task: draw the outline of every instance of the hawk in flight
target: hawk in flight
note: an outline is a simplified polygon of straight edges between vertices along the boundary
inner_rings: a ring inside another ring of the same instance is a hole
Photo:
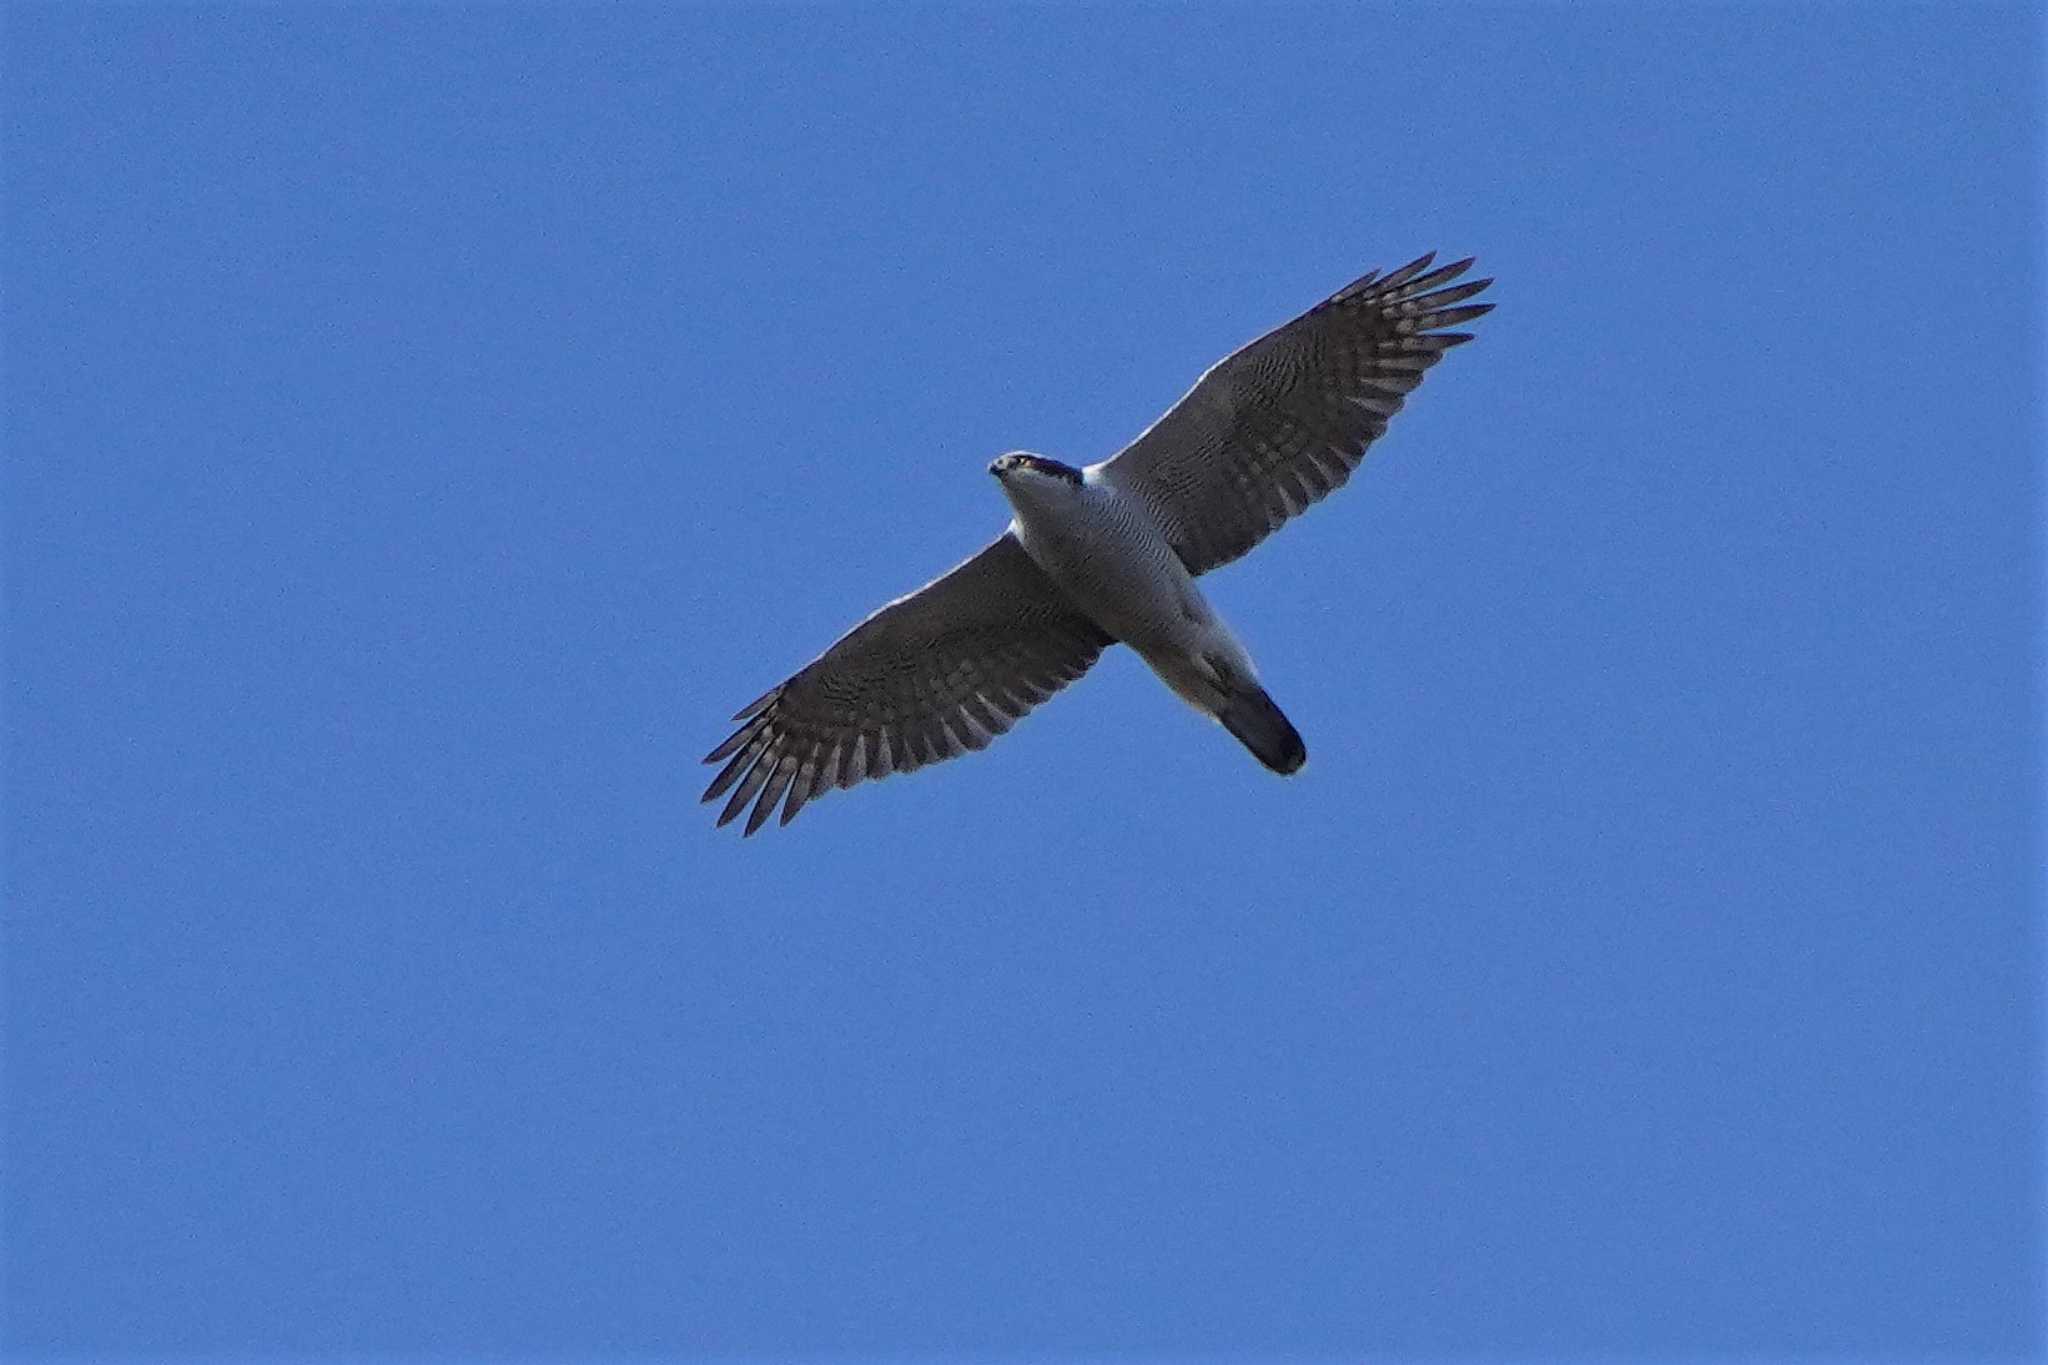
[[[1003,455],[989,466],[1015,513],[1002,536],[948,573],[875,612],[807,666],[736,713],[739,728],[704,760],[724,765],[703,795],[706,802],[732,792],[717,821],[722,827],[752,802],[744,833],[752,836],[779,806],[783,825],[821,794],[977,750],[1088,669],[1107,645],[1126,643],[1187,703],[1218,721],[1270,770],[1292,774],[1307,758],[1302,738],[1262,687],[1247,652],[1201,593],[1194,578],[1245,554],[1281,524],[1344,483],[1429,367],[1471,334],[1451,329],[1491,311],[1491,304],[1468,304],[1491,280],[1459,282],[1471,259],[1432,269],[1433,253],[1383,276],[1374,271],[1211,367],[1171,409],[1115,457],[1081,469],[1022,451]]]

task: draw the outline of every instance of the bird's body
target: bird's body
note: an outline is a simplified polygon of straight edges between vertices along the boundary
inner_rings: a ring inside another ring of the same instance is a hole
[[[1143,652],[1148,646],[1167,647],[1186,640],[1192,626],[1210,615],[1198,588],[1145,508],[1091,471],[1083,470],[1079,482],[1036,472],[1033,464],[998,461],[992,467],[1015,513],[1011,529],[1029,555],[1078,606],[1113,636]]]
[[[753,834],[781,802],[783,823],[823,792],[978,749],[1088,668],[1110,643],[1128,643],[1178,696],[1218,721],[1270,769],[1291,774],[1306,760],[1301,737],[1261,686],[1248,653],[1198,588],[1196,577],[1245,553],[1279,525],[1343,483],[1428,368],[1470,334],[1441,330],[1489,311],[1491,304],[1457,306],[1491,281],[1451,285],[1469,260],[1427,272],[1428,255],[1386,276],[1368,275],[1211,368],[1180,402],[1113,458],[1082,469],[1020,451],[991,464],[1015,513],[1010,527],[985,549],[918,591],[885,605],[804,669],[735,715],[741,727],[705,760],[725,763],[704,799],[731,792],[720,825],[753,802],[745,833]]]
[[[1248,653],[1208,601],[1145,504],[1105,476],[1106,464],[1078,471],[1078,480],[1040,471],[1054,462],[1019,452],[992,465],[1015,512],[1011,533],[1066,597],[1118,641],[1131,647],[1178,696],[1203,713],[1222,720],[1235,702],[1264,696]],[[1250,746],[1267,764],[1287,773],[1299,767],[1305,752],[1270,759],[1258,746]]]

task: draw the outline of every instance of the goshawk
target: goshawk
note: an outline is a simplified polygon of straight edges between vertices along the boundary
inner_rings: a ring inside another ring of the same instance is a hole
[[[717,823],[727,824],[752,802],[744,833],[755,834],[778,805],[783,824],[823,793],[977,750],[1082,672],[1112,643],[1129,644],[1177,695],[1221,724],[1273,772],[1292,773],[1306,761],[1304,742],[1261,685],[1248,653],[1198,590],[1195,577],[1244,554],[1281,524],[1344,483],[1430,366],[1471,334],[1448,330],[1490,311],[1491,304],[1464,304],[1492,281],[1457,282],[1471,259],[1430,270],[1432,253],[1386,275],[1371,273],[1210,368],[1183,398],[1118,455],[1083,469],[1018,451],[990,464],[1015,514],[1001,537],[953,570],[871,615],[811,663],[737,713],[739,728],[704,761],[725,764],[703,795],[706,802],[732,791]]]

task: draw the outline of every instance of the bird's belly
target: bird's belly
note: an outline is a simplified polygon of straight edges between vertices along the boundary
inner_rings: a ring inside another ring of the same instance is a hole
[[[1036,533],[1025,527],[1024,546],[1068,596],[1110,634],[1145,653],[1150,647],[1171,645],[1199,633],[1211,616],[1207,603],[1164,537],[1145,537],[1085,526]]]

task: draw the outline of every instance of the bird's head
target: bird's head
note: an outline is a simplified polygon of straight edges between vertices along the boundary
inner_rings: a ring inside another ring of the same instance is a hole
[[[1082,474],[1080,470],[1043,456],[1020,451],[1007,453],[993,460],[988,471],[1008,488],[1027,488],[1046,479],[1076,488],[1082,485]]]

